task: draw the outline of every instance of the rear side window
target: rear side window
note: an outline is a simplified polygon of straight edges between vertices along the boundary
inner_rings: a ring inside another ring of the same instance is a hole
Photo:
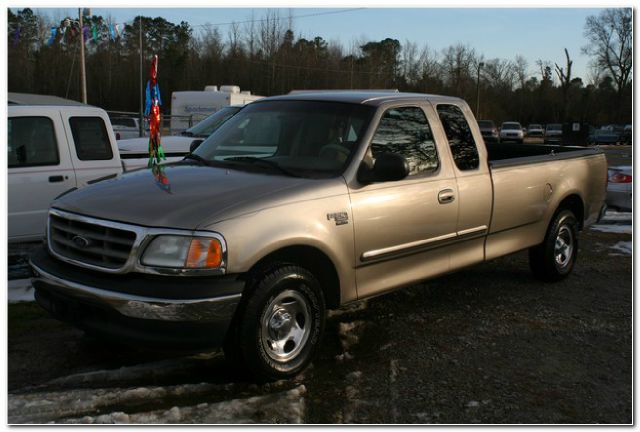
[[[132,128],[136,127],[136,123],[134,119],[130,118],[119,117],[115,117],[110,119],[112,126],[117,126],[132,127]]]
[[[458,169],[463,170],[472,170],[479,168],[479,156],[475,142],[468,123],[464,115],[458,106],[452,105],[437,105],[437,110],[450,146],[453,158]]]
[[[8,119],[8,164],[9,168],[54,165],[59,165],[59,157],[53,122],[49,117],[14,117]]]
[[[81,160],[107,160],[112,159],[113,155],[108,135],[103,119],[99,117],[71,117],[69,121],[75,144],[77,157]]]
[[[439,165],[438,157],[432,132],[425,115],[421,108],[415,107],[401,107],[387,110],[383,116],[372,140],[371,149],[373,158],[376,159],[379,154],[386,152],[401,154],[407,161],[409,165],[409,175],[415,175],[425,172],[435,171]]]

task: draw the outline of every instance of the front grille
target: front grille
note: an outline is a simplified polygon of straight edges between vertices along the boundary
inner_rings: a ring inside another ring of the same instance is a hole
[[[110,269],[118,269],[124,266],[128,259],[136,238],[135,232],[103,225],[76,220],[50,213],[49,218],[49,244],[54,252],[64,257],[83,263]]]

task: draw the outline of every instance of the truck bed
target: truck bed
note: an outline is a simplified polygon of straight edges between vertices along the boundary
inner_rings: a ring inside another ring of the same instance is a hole
[[[503,143],[486,143],[488,154],[489,163],[492,168],[506,167],[511,166],[543,162],[553,160],[567,159],[598,154],[603,152],[599,148],[595,147],[566,146],[554,145],[539,145]]]

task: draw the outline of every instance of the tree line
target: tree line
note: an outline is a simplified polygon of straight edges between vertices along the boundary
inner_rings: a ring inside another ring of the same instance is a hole
[[[339,42],[330,42],[319,36],[309,39],[294,35],[292,17],[284,17],[276,10],[269,10],[259,19],[229,25],[224,31],[214,26],[192,27],[188,22],[172,23],[163,18],[138,16],[116,37],[110,33],[106,17],[92,15],[83,19],[92,29],[92,36],[85,45],[88,103],[110,110],[139,111],[140,34],[142,30],[143,78],[146,83],[148,66],[153,53],[159,56],[159,84],[165,103],[163,110],[168,113],[171,92],[183,90],[203,90],[205,85],[235,84],[253,93],[267,96],[285,93],[297,89],[397,89],[401,91],[442,94],[464,98],[475,112],[479,95],[479,118],[491,119],[497,122],[516,120],[524,124],[580,121],[595,125],[632,122],[632,38],[631,9],[605,9],[599,15],[588,17],[584,27],[585,47],[581,50],[592,58],[588,77],[573,76],[571,54],[560,45],[549,49],[564,52],[566,61],[559,65],[542,58],[531,64],[520,54],[511,59],[487,58],[470,45],[454,44],[438,52],[426,44],[389,38],[378,41],[357,41],[346,47]],[[50,32],[51,27],[62,29],[69,26],[70,18],[57,23],[26,8],[8,14],[8,89],[12,92],[47,94],[80,100],[79,71],[79,46],[83,31]]]

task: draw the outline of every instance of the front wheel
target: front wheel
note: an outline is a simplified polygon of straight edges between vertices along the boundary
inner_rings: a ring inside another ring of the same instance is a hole
[[[529,259],[531,269],[535,277],[541,280],[549,282],[558,281],[568,276],[571,272],[573,268],[577,257],[578,247],[578,226],[576,218],[572,211],[566,209],[560,211],[556,214],[549,227],[545,236],[545,240],[541,244],[529,249]]]
[[[293,377],[304,369],[310,362],[318,350],[324,328],[325,310],[323,291],[316,277],[304,268],[293,265],[280,265],[257,277],[253,285],[249,287],[249,296],[240,307],[231,338],[225,348],[225,354],[236,361],[240,361],[248,372],[261,381],[269,381]]]

